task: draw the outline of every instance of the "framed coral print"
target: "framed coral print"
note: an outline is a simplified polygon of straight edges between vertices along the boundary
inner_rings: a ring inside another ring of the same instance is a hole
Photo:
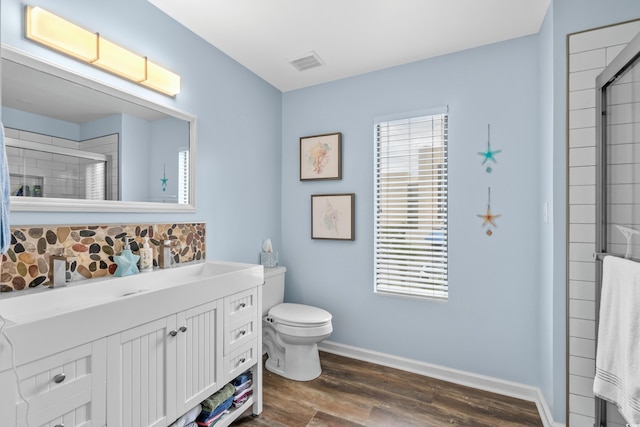
[[[341,133],[334,133],[303,137],[300,138],[300,180],[313,180],[330,179],[340,180],[342,176]]]
[[[311,235],[312,239],[355,240],[354,229],[354,221],[355,193],[349,193],[347,194],[337,194],[315,195],[311,195]]]

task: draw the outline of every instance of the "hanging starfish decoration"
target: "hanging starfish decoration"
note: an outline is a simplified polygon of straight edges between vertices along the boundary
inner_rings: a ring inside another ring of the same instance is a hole
[[[484,214],[478,214],[477,216],[483,219],[483,228],[489,224],[497,228],[497,226],[494,221],[502,215],[494,214],[491,212],[490,201],[490,186],[488,189],[488,200],[487,209]],[[486,232],[487,235],[490,236],[494,233],[489,227]]]
[[[485,165],[490,159],[493,163],[497,163],[495,155],[500,153],[503,150],[492,150],[490,142],[490,124],[488,124],[488,133],[487,150],[483,152],[477,152],[484,157],[482,165]],[[487,173],[491,173],[493,169],[488,164],[485,170]]]
[[[167,188],[167,185],[168,179],[166,176],[166,163],[164,166],[163,174],[163,178],[161,178],[162,186],[162,191],[165,192]]]

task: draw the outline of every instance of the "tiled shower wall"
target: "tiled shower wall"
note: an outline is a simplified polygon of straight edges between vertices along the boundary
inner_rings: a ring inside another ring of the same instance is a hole
[[[158,266],[158,247],[161,240],[166,239],[174,240],[178,242],[173,252],[173,261],[181,263],[206,259],[206,232],[204,223],[179,223],[175,224],[86,225],[35,226],[11,227],[11,244],[6,254],[1,256],[0,292],[14,292],[49,284],[50,256],[61,251],[67,259],[67,281],[85,280],[113,275],[117,267],[113,257],[121,253],[125,236],[135,238],[130,248],[136,254],[147,236],[153,251],[153,265]]]
[[[640,30],[640,20],[622,24],[569,35],[568,41],[569,141],[569,296],[569,398],[569,427],[593,427],[595,420],[595,402],[592,389],[595,370],[596,335],[595,316],[595,264],[593,255],[595,251],[596,146],[596,100],[595,79],[613,59]],[[607,404],[607,426],[625,426],[625,422],[613,405]]]
[[[22,149],[14,147],[7,147],[7,156],[10,175],[25,175],[43,180],[42,194],[44,197],[86,199],[85,188],[85,180],[82,173],[81,161],[77,158],[50,153]],[[12,138],[55,146],[87,151],[111,156],[112,162],[111,200],[118,200],[118,138],[118,134],[107,135],[79,142],[67,139],[10,128],[5,128],[5,135]],[[11,194],[15,196],[21,184],[11,179]]]

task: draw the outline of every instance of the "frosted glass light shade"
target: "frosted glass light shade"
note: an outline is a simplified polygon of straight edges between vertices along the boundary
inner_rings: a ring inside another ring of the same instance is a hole
[[[26,13],[26,36],[30,39],[67,54],[85,61],[90,62],[94,61],[97,57],[98,35],[82,28],[51,13],[39,7],[35,7],[27,6]]]
[[[147,76],[146,80],[141,81],[141,84],[153,89],[172,96],[178,94],[180,91],[180,76],[166,69],[159,66],[151,61],[147,60]]]
[[[145,58],[135,54],[123,48],[112,42],[100,37],[99,42],[98,58],[92,63],[95,65],[126,78],[134,81],[139,82],[145,79]]]
[[[172,96],[180,93],[180,76],[114,43],[78,26],[39,7],[27,6],[25,10],[26,22],[26,37],[41,44],[91,64],[127,79],[143,85],[156,91]]]

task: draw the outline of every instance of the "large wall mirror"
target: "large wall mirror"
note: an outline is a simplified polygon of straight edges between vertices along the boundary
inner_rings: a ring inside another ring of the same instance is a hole
[[[2,62],[0,72],[2,83],[2,121],[5,127],[5,142],[9,166],[12,211],[165,212],[189,212],[195,210],[195,116],[112,87],[3,45],[1,52]]]

